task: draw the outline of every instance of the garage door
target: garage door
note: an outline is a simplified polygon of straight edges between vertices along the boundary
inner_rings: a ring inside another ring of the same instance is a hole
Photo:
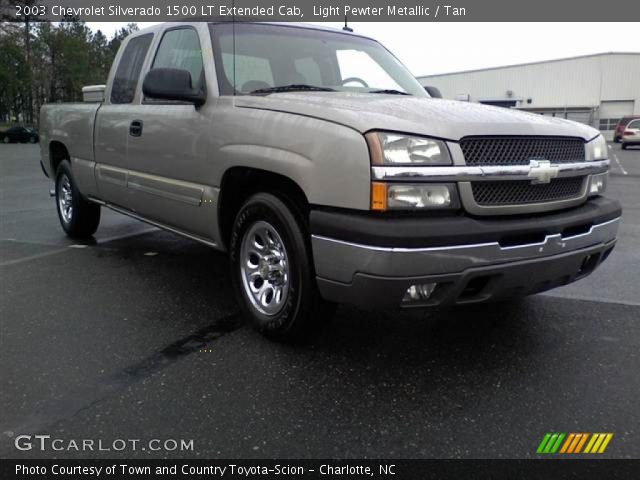
[[[542,115],[558,118],[566,119],[586,124],[591,126],[595,126],[595,122],[597,118],[594,114],[594,109],[588,108],[570,107],[572,108],[562,108],[556,109],[552,108],[538,109],[523,109],[523,110]]]
[[[581,111],[578,110],[574,111],[566,111],[566,119],[582,123],[589,125],[592,125],[593,120],[592,111],[590,110],[583,110]],[[555,115],[558,116],[560,115]]]
[[[621,118],[628,115],[632,115],[634,110],[634,101],[602,101],[599,112],[599,128],[608,140],[612,140],[615,127]]]

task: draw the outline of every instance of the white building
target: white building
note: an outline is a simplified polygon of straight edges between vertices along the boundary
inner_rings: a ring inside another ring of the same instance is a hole
[[[640,53],[604,53],[598,54],[532,63],[419,77],[421,84],[438,87],[445,98],[476,102],[513,108],[579,121],[600,129],[611,140],[616,123],[622,116],[635,114],[640,115]]]

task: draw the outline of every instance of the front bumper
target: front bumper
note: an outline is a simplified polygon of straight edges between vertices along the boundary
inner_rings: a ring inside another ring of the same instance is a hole
[[[598,197],[582,206],[562,212],[525,218],[475,219],[468,217],[405,219],[365,218],[358,222],[349,214],[316,212],[311,215],[312,245],[318,285],[321,293],[327,300],[379,308],[406,306],[423,306],[471,303],[531,294],[573,282],[591,273],[613,250],[622,210],[617,202]],[[409,286],[437,282],[437,287],[428,300],[404,305],[402,301]],[[329,238],[327,232],[343,233]],[[424,246],[417,246],[420,235]]]

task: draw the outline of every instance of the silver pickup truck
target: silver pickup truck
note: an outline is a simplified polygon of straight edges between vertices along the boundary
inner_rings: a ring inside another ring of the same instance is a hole
[[[372,39],[344,31],[305,25],[250,23],[170,23],[135,32],[122,44],[105,86],[86,87],[82,104],[44,106],[41,113],[41,162],[46,175],[55,181],[56,204],[62,228],[72,237],[90,237],[98,227],[103,206],[230,253],[232,283],[244,313],[267,337],[282,339],[306,338],[331,315],[336,303],[350,303],[369,308],[407,308],[475,303],[528,295],[564,285],[590,274],[613,250],[621,214],[620,204],[604,197],[609,166],[606,142],[596,129],[580,124],[511,110],[433,98],[389,51]]]

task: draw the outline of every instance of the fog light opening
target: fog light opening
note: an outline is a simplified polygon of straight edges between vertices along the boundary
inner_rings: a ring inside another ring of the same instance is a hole
[[[432,295],[436,288],[438,284],[436,283],[428,283],[426,284],[418,284],[410,286],[407,290],[403,299],[403,304],[412,303],[423,302],[428,300]]]

